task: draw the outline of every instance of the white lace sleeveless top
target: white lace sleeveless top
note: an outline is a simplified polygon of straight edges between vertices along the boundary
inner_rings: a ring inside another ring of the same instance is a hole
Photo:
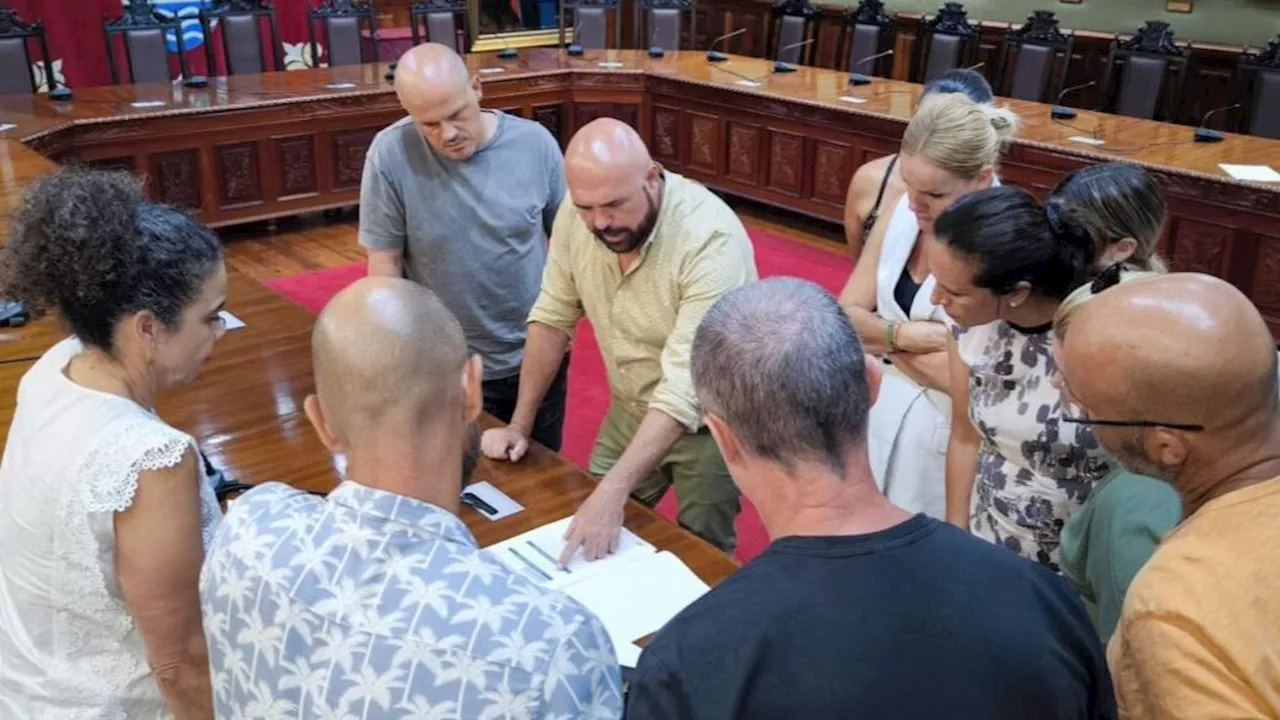
[[[51,348],[24,376],[18,389],[17,406],[0,468],[0,650],[0,718],[66,718],[101,720],[171,717],[146,662],[142,638],[121,595],[115,572],[114,514],[131,506],[141,472],[176,466],[194,441],[130,400],[80,387],[64,375],[65,366],[83,348],[76,339],[67,339]],[[221,515],[212,491],[201,481],[202,524],[206,548]]]

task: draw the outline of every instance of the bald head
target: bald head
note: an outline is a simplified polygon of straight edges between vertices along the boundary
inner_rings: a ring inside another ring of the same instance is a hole
[[[1277,359],[1274,341],[1263,319],[1248,298],[1230,284],[1208,275],[1178,273],[1133,281],[1110,289],[1091,300],[1077,315],[1060,348],[1063,372],[1073,394],[1097,417],[1204,425],[1209,433],[1237,427],[1261,416],[1274,416],[1277,411]]]
[[[313,330],[312,349],[317,394],[329,429],[344,446],[356,441],[357,431],[378,432],[380,424],[391,422],[414,428],[427,427],[440,418],[461,417],[462,380],[469,353],[458,321],[433,293],[412,281],[396,278],[364,278],[342,291],[323,309]]]
[[[644,243],[655,224],[661,200],[662,174],[639,135],[633,128],[613,118],[601,118],[588,123],[574,135],[565,152],[565,177],[569,192],[584,221],[609,249],[620,254],[634,252]]]
[[[432,148],[450,160],[465,161],[482,145],[491,133],[486,127],[480,107],[482,92],[480,81],[471,75],[465,62],[452,48],[436,43],[426,43],[413,48],[402,55],[395,70],[395,87],[401,104]]]

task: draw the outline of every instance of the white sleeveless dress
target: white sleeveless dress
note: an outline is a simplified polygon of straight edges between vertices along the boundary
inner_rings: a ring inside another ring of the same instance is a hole
[[[69,361],[83,349],[78,339],[67,339],[52,347],[24,376],[17,392],[17,407],[0,467],[0,642],[0,718],[50,718],[84,720],[128,720],[172,717],[151,674],[139,631],[122,596],[115,573],[114,515],[131,507],[141,472],[176,466],[194,441],[131,400],[84,388],[68,379],[63,372]],[[222,515],[209,484],[194,478],[201,486],[202,535],[206,548]]]
[[[950,402],[948,394],[924,388],[886,363],[886,370],[877,399],[869,414],[869,458],[877,485],[893,503],[910,512],[921,512],[945,520],[945,464],[950,432]],[[901,308],[893,292],[910,258],[919,233],[917,220],[909,208],[908,198],[904,196],[897,203],[886,228],[877,268],[877,315],[888,321],[942,321],[946,315],[931,301],[935,280],[931,274],[923,281],[910,308]]]

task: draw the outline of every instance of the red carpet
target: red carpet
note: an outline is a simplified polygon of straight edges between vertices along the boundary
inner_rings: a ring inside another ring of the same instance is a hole
[[[573,361],[570,368],[568,405],[562,454],[581,467],[586,467],[597,430],[607,410],[609,396],[604,367],[589,323],[584,320],[579,327],[572,350]],[[845,255],[804,245],[753,227],[750,231],[760,277],[790,276],[808,279],[838,294],[852,270],[852,261]],[[364,263],[350,265],[275,279],[266,283],[274,291],[312,312],[318,312],[334,294],[365,274]],[[740,543],[737,556],[745,562],[759,553],[768,545],[768,538],[754,509],[744,500],[744,511],[738,521]],[[665,516],[674,519],[677,505],[673,493],[669,493],[657,509]]]

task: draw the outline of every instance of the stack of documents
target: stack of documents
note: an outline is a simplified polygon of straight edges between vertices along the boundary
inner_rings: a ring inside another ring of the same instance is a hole
[[[641,650],[633,642],[658,630],[673,617],[709,589],[679,558],[668,552],[662,552],[627,529],[622,529],[617,552],[603,559],[588,563],[579,549],[566,568],[558,568],[557,560],[565,545],[564,537],[572,518],[565,518],[491,546],[487,550],[504,566],[540,585],[561,591],[575,598],[599,617],[609,634],[621,665],[634,667]]]

